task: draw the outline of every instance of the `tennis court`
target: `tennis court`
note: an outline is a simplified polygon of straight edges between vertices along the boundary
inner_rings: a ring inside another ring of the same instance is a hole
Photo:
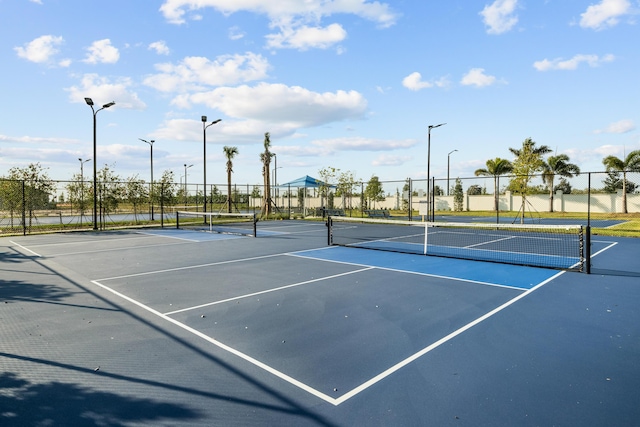
[[[637,240],[592,236],[592,274],[547,268],[328,245],[328,228],[322,221],[260,221],[255,237],[168,228],[0,238],[0,318],[2,322],[0,396],[1,425],[485,425],[637,425],[640,414],[635,391],[640,380],[640,312],[640,267],[634,264],[640,245]]]

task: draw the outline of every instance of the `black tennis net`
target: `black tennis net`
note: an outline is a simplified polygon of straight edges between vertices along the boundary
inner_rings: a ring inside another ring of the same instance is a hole
[[[584,237],[583,227],[579,225],[503,224],[419,222],[363,218],[339,217],[329,217],[328,222],[328,244],[387,251],[485,261],[570,270],[582,270],[585,262]]]
[[[256,237],[257,233],[257,216],[253,213],[222,213],[208,212],[176,211],[176,227],[180,229],[187,229],[206,232],[243,235],[248,236]]]

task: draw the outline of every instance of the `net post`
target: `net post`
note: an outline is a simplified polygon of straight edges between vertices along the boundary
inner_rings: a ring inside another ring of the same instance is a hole
[[[253,213],[253,219],[252,217],[253,223],[253,236],[254,238],[257,237],[257,217],[255,213]]]
[[[584,250],[584,257],[585,261],[584,268],[584,272],[587,274],[591,274],[591,226],[587,225],[585,228],[584,245],[585,245]]]
[[[332,231],[333,227],[332,220],[331,216],[329,216],[326,223],[328,230],[327,238],[328,246],[331,246],[332,244],[333,239],[332,238]]]
[[[179,229],[179,213],[181,212],[177,211],[176,212],[176,229]]]

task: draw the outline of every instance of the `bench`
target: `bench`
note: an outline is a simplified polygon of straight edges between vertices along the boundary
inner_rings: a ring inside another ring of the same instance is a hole
[[[345,216],[345,213],[343,209],[324,209],[323,212],[323,217],[330,216]]]
[[[366,210],[365,212],[369,218],[383,218],[387,219],[391,216],[388,210]]]

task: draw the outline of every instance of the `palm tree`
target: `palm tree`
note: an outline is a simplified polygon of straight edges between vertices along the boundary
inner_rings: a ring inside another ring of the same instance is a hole
[[[602,160],[607,172],[617,171],[623,173],[623,186],[622,190],[623,200],[623,213],[628,213],[627,206],[627,187],[626,172],[640,172],[640,150],[636,150],[629,153],[624,160],[618,158],[612,155],[606,157]]]
[[[477,169],[474,174],[477,176],[493,176],[494,180],[494,210],[497,211],[499,210],[499,200],[498,177],[509,173],[514,169],[510,161],[497,157],[494,159],[490,159],[486,161],[486,168]]]
[[[521,222],[524,222],[526,199],[527,194],[530,190],[529,183],[535,173],[544,171],[545,162],[542,156],[552,151],[548,146],[544,145],[537,147],[535,142],[530,137],[524,140],[520,149],[508,148],[516,157],[513,162],[513,171],[515,176],[510,183],[511,188],[521,195],[522,201],[521,211],[522,213]]]
[[[269,132],[266,131],[264,139],[264,152],[260,153],[260,159],[263,165],[263,169],[262,172],[264,180],[264,197],[263,204],[261,210],[261,215],[265,215],[268,216],[271,212],[270,180],[270,163],[272,154],[269,150],[271,145],[270,136]]]
[[[554,211],[553,205],[554,199],[554,179],[556,175],[567,178],[571,178],[575,175],[580,175],[580,168],[576,165],[569,162],[569,156],[565,154],[561,154],[556,156],[550,156],[544,165],[543,178],[549,189],[550,195],[550,212]]]
[[[224,154],[227,159],[226,167],[227,173],[227,188],[228,186],[227,193],[227,210],[230,214],[232,211],[231,185],[231,178],[233,170],[232,171],[233,165],[232,160],[238,153],[238,148],[234,147],[224,146],[223,149]]]

